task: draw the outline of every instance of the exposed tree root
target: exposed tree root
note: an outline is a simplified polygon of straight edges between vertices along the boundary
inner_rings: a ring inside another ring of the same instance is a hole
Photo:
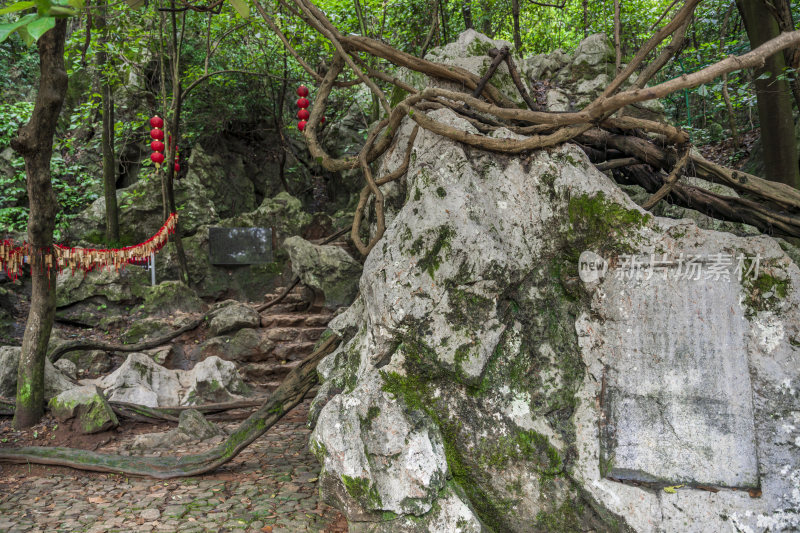
[[[676,91],[697,86],[736,70],[760,67],[768,56],[800,44],[800,31],[787,32],[740,56],[732,56],[693,73],[650,87],[644,85],[679,49],[692,16],[700,0],[686,0],[672,19],[652,36],[598,98],[580,111],[560,113],[540,111],[528,93],[510,56],[503,50],[491,49],[487,54],[493,58],[485,76],[479,77],[460,68],[417,58],[368,37],[342,34],[310,0],[278,0],[281,5],[331,41],[335,49],[333,64],[321,81],[316,101],[304,133],[312,156],[329,171],[361,168],[367,185],[362,192],[353,226],[353,241],[362,254],[367,255],[382,236],[384,228],[382,194],[379,188],[380,177],[373,177],[370,165],[390,147],[404,117],[409,116],[422,128],[447,138],[490,152],[516,154],[575,141],[604,150],[612,143],[606,142],[601,146],[592,140],[613,140],[625,165],[632,165],[631,157],[669,172],[675,171],[660,196],[677,191],[713,206],[712,215],[749,221],[765,231],[800,236],[800,191],[715,165],[696,154],[689,154],[687,161],[680,161],[676,150],[666,145],[681,146],[688,142],[688,134],[674,126],[646,120],[611,115],[629,105],[664,97]],[[366,142],[357,156],[336,159],[327,154],[317,139],[316,130],[332,88],[340,84],[337,79],[347,65],[384,105],[386,117],[371,129]],[[358,54],[367,54],[430,77],[461,85],[461,92],[433,87],[419,91],[375,66],[369,66]],[[739,192],[749,195],[749,199],[729,199],[688,192],[677,183],[685,168],[693,168],[700,178],[729,185]],[[505,59],[516,88],[529,109],[521,109],[488,82],[497,67]],[[482,134],[474,134],[434,120],[423,111],[448,106],[472,124]],[[375,212],[375,231],[369,243],[360,242],[358,231],[371,197]],[[386,107],[385,95],[372,79],[393,85],[408,95],[391,109]],[[496,138],[488,134],[502,126],[527,138]],[[649,54],[671,36],[671,41],[649,65],[643,65]],[[259,12],[274,27],[273,15],[255,1]],[[638,69],[643,73],[629,88],[621,90]],[[619,161],[605,168],[622,168]],[[787,211],[776,212],[774,205]]]
[[[218,446],[204,453],[178,457],[139,457],[102,454],[90,451],[57,447],[0,448],[0,462],[45,464],[71,467],[76,469],[144,476],[162,479],[198,475],[211,471],[231,460],[303,400],[306,394],[317,382],[316,367],[320,360],[333,351],[338,346],[340,338],[333,334],[316,350],[297,367],[289,373],[282,383],[262,406],[241,424],[237,430]]]
[[[87,340],[77,340],[67,342],[59,346],[50,353],[49,358],[54,363],[67,353],[77,350],[99,350],[128,353],[133,352],[137,352],[158,347],[176,338],[186,332],[194,330],[202,324],[207,317],[207,314],[195,319],[177,330],[156,338],[138,343],[129,345]]]

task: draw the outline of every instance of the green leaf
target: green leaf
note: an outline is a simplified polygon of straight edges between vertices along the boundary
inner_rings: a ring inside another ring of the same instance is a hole
[[[0,9],[0,14],[5,14],[25,10],[33,7],[36,5],[34,1],[20,1],[6,8]]]
[[[38,18],[38,15],[31,13],[22,17],[16,21],[10,23],[0,24],[0,43],[2,42],[10,35],[15,31],[19,31],[19,29],[23,27],[32,21]]]
[[[67,4],[72,7],[76,9],[83,9],[85,5],[85,0],[67,0]]]
[[[39,15],[46,15],[49,11],[52,6],[52,2],[49,0],[34,0],[36,4]]]
[[[26,46],[30,47],[35,41],[27,30],[26,26],[22,26],[17,29],[17,33],[19,34]]]
[[[36,41],[45,33],[55,26],[55,18],[51,17],[42,17],[28,24],[26,28],[31,37]]]
[[[239,15],[243,18],[248,18],[250,9],[248,3],[244,0],[230,0],[230,2]]]

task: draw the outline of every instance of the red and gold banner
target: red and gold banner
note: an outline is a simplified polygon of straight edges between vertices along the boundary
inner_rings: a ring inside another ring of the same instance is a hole
[[[97,267],[104,268],[113,268],[118,271],[128,264],[146,264],[151,254],[160,250],[167,242],[170,234],[174,233],[178,218],[178,213],[172,213],[157,233],[143,243],[118,249],[73,248],[55,244],[51,253],[47,255],[44,262],[49,270],[54,263],[59,272],[68,269],[74,272],[79,270],[85,272],[90,271]],[[0,270],[4,270],[10,278],[17,278],[22,271],[23,264],[28,262],[33,250],[33,246],[28,243],[17,245],[8,240],[2,240],[0,244]],[[51,256],[55,257],[54,261]]]

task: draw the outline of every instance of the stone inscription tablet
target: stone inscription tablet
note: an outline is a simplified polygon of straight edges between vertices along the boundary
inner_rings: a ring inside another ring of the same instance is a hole
[[[259,264],[272,262],[272,229],[255,227],[230,228],[222,227],[209,227],[209,255],[211,263],[217,265],[236,265]]]
[[[738,281],[672,279],[666,272],[648,279],[619,279],[611,275],[604,284],[605,344],[605,382],[601,401],[605,419],[601,425],[601,471],[606,477],[664,484],[687,484],[746,488],[758,486],[758,471],[747,344],[749,325],[739,301],[741,286]]]

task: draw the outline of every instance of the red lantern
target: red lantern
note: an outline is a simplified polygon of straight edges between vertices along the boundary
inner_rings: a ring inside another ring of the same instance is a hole
[[[151,149],[155,152],[163,152],[165,148],[165,146],[163,142],[156,140],[155,140],[151,142]]]
[[[297,118],[301,120],[307,120],[310,116],[310,112],[306,109],[300,109],[297,113]]]
[[[151,159],[156,165],[162,164],[165,158],[163,153],[159,152],[153,152],[151,155]]]
[[[301,97],[307,97],[309,94],[309,90],[306,86],[302,85],[298,87],[297,91],[297,95]]]
[[[302,120],[298,122],[298,126],[297,126],[300,131],[304,131],[305,128],[307,123],[305,120]]]
[[[310,103],[308,99],[304,97],[302,97],[297,100],[297,104],[298,108],[304,109],[309,107]]]
[[[163,141],[164,137],[164,131],[160,129],[155,128],[151,130],[150,135],[152,139],[156,140]]]
[[[180,166],[178,162],[175,162],[174,165],[174,169],[175,173],[178,173],[180,170]]]
[[[149,121],[152,128],[163,128],[163,123],[164,125],[163,119],[157,116],[153,116]]]

